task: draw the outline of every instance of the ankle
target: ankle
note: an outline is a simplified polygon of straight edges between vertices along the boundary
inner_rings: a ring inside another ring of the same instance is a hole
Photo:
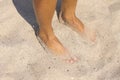
[[[39,33],[39,37],[46,40],[52,40],[55,36],[53,30],[40,29]]]
[[[73,13],[61,12],[60,17],[65,21],[69,20],[73,20],[75,18],[75,14]]]

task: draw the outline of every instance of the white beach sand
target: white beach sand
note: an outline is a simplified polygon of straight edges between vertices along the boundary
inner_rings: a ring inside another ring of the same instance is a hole
[[[75,32],[73,31],[69,28],[64,25],[59,23],[57,19],[56,12],[53,20],[53,26],[55,33],[61,42],[70,50],[72,54],[78,57],[79,61],[73,64],[66,63],[62,61],[58,58],[58,59],[50,53],[45,51],[45,49],[41,46],[36,37],[35,32],[37,28],[34,14],[33,12],[31,0],[0,0],[0,80],[120,80],[120,0],[78,0],[78,4],[76,13],[78,17],[82,20],[86,27],[91,27],[96,29],[97,33],[97,39],[95,44],[92,44],[84,42],[82,38]]]

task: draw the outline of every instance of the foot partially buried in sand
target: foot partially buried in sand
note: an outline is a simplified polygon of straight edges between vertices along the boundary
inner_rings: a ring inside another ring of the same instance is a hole
[[[77,58],[73,56],[71,56],[70,52],[64,47],[54,34],[52,30],[46,31],[46,29],[43,29],[42,28],[44,28],[44,26],[40,26],[42,27],[41,29],[40,33],[39,31],[39,36],[42,41],[46,46],[50,52],[51,52],[58,56],[65,61],[71,63],[73,63],[77,61]],[[84,28],[84,25],[82,23],[76,16],[68,17],[60,15],[60,16],[59,20],[63,20],[61,21],[63,22],[69,26],[78,33],[84,38],[86,38],[86,39],[91,41],[94,42],[95,40],[95,32],[91,30],[93,29],[88,29]],[[50,25],[49,27],[51,27]]]
[[[62,23],[68,26],[73,30],[77,32],[79,34],[80,34],[81,37],[86,40],[91,42],[95,42],[96,38],[96,34],[94,29],[90,28],[88,28],[84,27],[83,23],[74,15],[69,15],[71,16],[65,15],[65,16],[61,13],[63,12],[60,12],[59,16],[59,20],[61,24]]]
[[[68,50],[64,47],[54,34],[53,35],[44,33],[45,32],[41,33],[43,32],[39,32],[39,37],[42,41],[44,44],[42,45],[45,45],[48,50],[55,55],[58,56],[65,61],[69,63],[73,63],[77,61],[77,58],[75,56],[71,56],[71,55]]]

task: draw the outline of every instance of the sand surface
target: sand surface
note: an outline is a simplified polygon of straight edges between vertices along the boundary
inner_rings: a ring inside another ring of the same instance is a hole
[[[63,44],[71,51],[72,55],[74,55],[78,57],[79,61],[73,64],[66,63],[57,58],[50,53],[45,50],[38,41],[35,35],[35,32],[37,32],[38,27],[36,23],[35,17],[33,11],[32,4],[32,0],[0,0],[0,80],[120,80],[120,0],[78,0],[77,10],[76,13],[78,17],[82,20],[86,27],[88,27],[95,28],[97,32],[97,39],[95,43],[93,44],[85,42],[77,33],[73,31],[65,25],[59,23],[58,19],[57,21],[56,11],[53,20],[53,25],[54,31],[56,35]],[[58,8],[60,3],[61,2],[58,2]]]

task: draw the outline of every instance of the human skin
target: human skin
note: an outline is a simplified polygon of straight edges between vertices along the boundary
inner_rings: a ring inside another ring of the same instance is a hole
[[[69,51],[65,48],[55,35],[53,31],[52,24],[52,20],[56,6],[57,0],[33,0],[34,8],[35,13],[36,17],[38,23],[40,28],[39,27],[39,31],[38,35],[40,38],[44,43],[50,51],[56,55],[62,56],[64,57],[66,55],[70,55]],[[84,31],[84,26],[80,20],[76,17],[75,12],[76,8],[77,0],[62,0],[62,2],[60,12],[59,19],[61,22],[61,19],[66,23],[68,24],[74,29],[81,33],[85,32]],[[73,62],[77,59],[74,59],[70,56],[68,60],[69,61]]]

